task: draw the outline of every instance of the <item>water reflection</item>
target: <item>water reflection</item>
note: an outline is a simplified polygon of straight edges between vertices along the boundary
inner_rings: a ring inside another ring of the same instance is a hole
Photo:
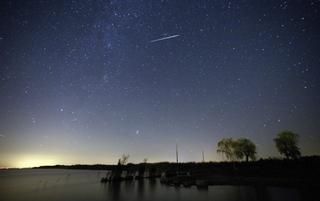
[[[150,180],[149,178],[149,191],[152,195],[155,191],[156,189],[156,179],[155,178],[151,178]]]
[[[119,182],[114,182],[112,183],[111,183],[107,186],[109,187],[108,189],[108,193],[111,193],[111,200],[117,201],[120,200],[120,195],[121,183]]]
[[[144,179],[141,179],[137,181],[137,186],[138,198],[141,200],[143,200],[145,188],[144,189],[145,185],[144,187],[145,182],[144,184]]]
[[[266,186],[262,185],[257,185],[253,188],[255,188],[256,198],[256,200],[263,201],[267,201],[269,200],[269,196],[268,195]]]
[[[163,201],[161,200],[172,201],[179,200],[190,201],[194,200],[201,201],[215,200],[216,201],[267,201],[288,200],[292,201],[299,200],[314,200],[316,197],[317,189],[313,189],[307,186],[301,189],[274,187],[269,187],[258,185],[253,187],[247,186],[211,186],[205,189],[198,189],[194,186],[187,188],[164,185],[160,184],[159,179],[143,179],[135,181],[131,181],[107,183],[100,183],[100,177],[104,176],[107,172],[65,170],[32,170],[24,171],[10,172],[10,174],[4,174],[4,172],[0,172],[0,190],[1,200],[6,200],[15,201],[23,199],[25,201],[55,200],[59,201],[80,200],[105,201],[124,201],[128,200],[147,201]]]
[[[301,189],[301,198],[302,198],[307,201],[314,201],[316,197],[315,196],[315,195],[319,195],[318,190],[318,188],[313,187],[306,185]]]

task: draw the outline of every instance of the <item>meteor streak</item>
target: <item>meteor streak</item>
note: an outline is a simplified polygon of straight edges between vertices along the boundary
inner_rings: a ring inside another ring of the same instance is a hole
[[[170,36],[165,37],[161,38],[160,38],[153,40],[149,41],[149,43],[152,43],[164,40],[175,38],[181,36],[179,35],[172,35]]]

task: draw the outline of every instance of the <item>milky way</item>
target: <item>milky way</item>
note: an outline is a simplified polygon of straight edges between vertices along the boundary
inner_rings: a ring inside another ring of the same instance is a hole
[[[116,163],[119,156],[124,153],[130,154],[130,162],[140,162],[146,157],[151,161],[174,161],[176,142],[179,146],[179,157],[181,161],[201,161],[203,149],[207,160],[221,160],[216,153],[216,142],[223,137],[247,137],[257,144],[259,158],[278,156],[272,140],[277,133],[283,130],[291,130],[299,134],[302,155],[320,154],[320,106],[320,50],[320,5],[319,1],[303,0],[286,1],[274,0],[262,1],[212,0],[176,1],[172,0],[154,1],[105,0],[53,1],[14,1],[2,0],[0,8],[0,166],[16,167],[35,164]],[[149,42],[174,35],[178,37],[156,42]]]

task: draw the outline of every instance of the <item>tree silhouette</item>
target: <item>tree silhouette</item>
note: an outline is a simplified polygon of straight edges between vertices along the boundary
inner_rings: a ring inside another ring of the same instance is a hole
[[[256,158],[256,147],[254,143],[250,140],[246,138],[241,138],[233,142],[233,146],[234,154],[236,158],[242,160],[245,156],[245,160],[248,161],[250,160],[248,159],[255,160]]]
[[[127,154],[123,154],[121,158],[120,158],[118,163],[121,165],[126,165],[130,156],[129,154],[125,155]]]
[[[219,153],[225,156],[227,160],[233,160],[234,158],[234,152],[233,147],[234,149],[234,142],[232,138],[224,138],[218,142],[218,146],[217,153]]]
[[[299,147],[298,148],[298,143],[299,135],[294,133],[290,131],[282,131],[284,132],[280,132],[274,140],[276,147],[281,155],[284,155],[286,159],[296,159],[300,157],[301,155]]]
[[[244,157],[246,161],[249,161],[249,159],[254,160],[256,159],[256,145],[250,140],[246,138],[241,138],[237,140],[235,140],[231,138],[224,138],[218,142],[218,146],[217,153],[223,154],[226,158],[226,159],[231,161],[237,159],[242,160]]]

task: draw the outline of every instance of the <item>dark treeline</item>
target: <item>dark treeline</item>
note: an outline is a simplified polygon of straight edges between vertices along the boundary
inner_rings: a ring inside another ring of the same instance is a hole
[[[262,159],[255,161],[251,161],[247,162],[243,161],[223,162],[203,162],[195,163],[197,162],[177,163],[164,162],[154,163],[143,163],[137,164],[129,163],[122,166],[122,170],[132,171],[141,169],[142,168],[148,171],[152,171],[159,175],[163,172],[174,172],[178,170],[191,173],[193,175],[201,174],[210,175],[242,176],[277,177],[291,177],[300,178],[298,177],[320,178],[320,156],[306,156],[295,160],[271,159]],[[98,170],[115,170],[118,165],[101,165],[72,165],[68,166],[62,165],[36,167],[43,169],[75,169]]]
[[[107,165],[101,164],[89,165],[78,164],[74,165],[61,165],[45,166],[35,167],[32,169],[73,169],[90,170],[112,170],[115,165]]]

